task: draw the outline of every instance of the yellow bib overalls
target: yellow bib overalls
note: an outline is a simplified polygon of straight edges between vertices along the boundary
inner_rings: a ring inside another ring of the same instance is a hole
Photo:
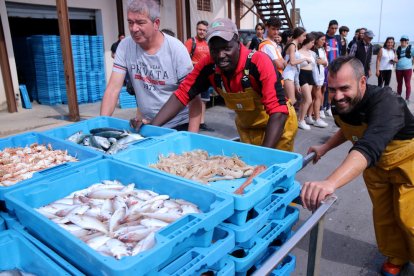
[[[366,169],[363,174],[364,179],[373,205],[373,217],[376,237],[379,249],[382,254],[388,257],[390,262],[396,265],[401,265],[409,261],[414,262],[414,151],[414,139],[409,140],[395,140],[390,142],[384,151],[376,165]],[[366,124],[359,126],[355,126],[345,123],[338,116],[334,116],[336,121],[340,127],[345,137],[353,143],[360,139],[367,128]]]
[[[223,98],[227,107],[235,111],[236,115],[235,121],[240,138],[242,142],[257,145],[262,145],[264,139],[266,127],[270,116],[266,113],[265,108],[261,101],[261,96],[250,87],[236,93],[228,93],[219,87],[218,86],[217,91]],[[297,133],[298,125],[296,114],[294,108],[288,101],[287,103],[289,114],[285,124],[283,132],[281,137],[274,147],[277,149],[288,151],[293,151],[294,143],[294,139]]]

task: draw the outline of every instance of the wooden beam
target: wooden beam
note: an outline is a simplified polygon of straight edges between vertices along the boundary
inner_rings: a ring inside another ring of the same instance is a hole
[[[13,113],[18,111],[15,97],[14,92],[9,61],[7,51],[4,32],[2,23],[0,15],[0,66],[4,83],[5,95],[6,93],[7,108],[9,113]]]
[[[231,19],[232,19],[232,0],[228,0],[227,2],[228,10],[227,8],[228,12],[228,18]],[[239,0],[235,0],[237,1]]]
[[[240,29],[240,6],[241,8],[240,2],[243,0],[235,0],[235,21],[237,22],[235,22],[238,29]]]
[[[183,1],[181,0],[176,0],[176,15],[177,33],[177,38],[182,41],[184,41],[184,32],[182,23],[183,21],[183,14],[182,9]]]
[[[185,0],[185,19],[186,17],[185,23],[186,33],[187,39],[191,37],[191,17],[190,15],[191,11],[190,0]],[[183,24],[184,20],[183,22],[182,20],[180,24]]]
[[[123,7],[123,0],[116,0],[116,6],[117,16],[118,30],[118,34],[125,34],[124,18]]]
[[[57,11],[60,37],[64,67],[64,71],[68,103],[69,111],[69,120],[74,121],[80,121],[79,109],[77,101],[76,85],[75,80],[74,68],[73,61],[71,43],[71,36],[67,4],[67,0],[56,0]]]

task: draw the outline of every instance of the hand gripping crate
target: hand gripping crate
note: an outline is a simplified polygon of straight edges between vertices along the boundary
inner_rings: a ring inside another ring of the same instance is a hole
[[[55,253],[29,235],[23,235],[17,231],[13,230],[8,230],[0,232],[0,271],[14,270],[17,269],[24,272],[36,275],[84,275],[69,264]],[[49,251],[50,255],[46,255],[43,250]],[[31,240],[27,239],[29,236]]]
[[[111,159],[102,159],[41,181],[30,187],[23,187],[6,195],[6,205],[12,207],[19,222],[27,228],[29,232],[53,249],[83,272],[87,274],[126,275],[145,275],[158,271],[164,263],[181,255],[190,248],[200,246],[208,246],[211,242],[211,237],[216,226],[233,213],[232,197],[209,190],[204,187],[191,185],[183,181],[148,170],[136,167]],[[180,198],[198,205],[203,214],[188,214],[156,233],[156,245],[151,249],[134,256],[130,256],[117,260],[112,257],[107,257],[100,254],[56,224],[48,220],[34,209],[48,204],[62,198],[71,193],[88,187],[92,184],[115,179],[124,184],[135,183],[136,189],[148,189],[161,194],[167,194],[172,198]]]
[[[235,234],[235,239],[237,243],[242,244],[252,239],[263,226],[270,220],[280,220],[284,218],[287,208],[292,201],[299,196],[301,187],[300,183],[296,182],[288,189],[281,189],[276,191],[257,204],[248,214],[253,217],[247,221],[244,225],[237,225],[225,222],[221,224],[224,227],[233,230]]]
[[[56,138],[61,140],[65,140],[76,132],[81,131],[86,134],[90,133],[90,129],[101,128],[114,128],[131,132],[136,134],[136,131],[130,126],[129,121],[112,117],[102,116],[93,118],[64,126],[45,131],[42,133],[48,136]],[[149,125],[145,125],[140,129],[139,134],[147,138],[134,143],[133,142],[130,146],[136,143],[141,143],[151,139],[151,137],[159,137],[177,132],[175,131],[177,130],[166,128]],[[94,150],[84,147],[84,148],[93,152],[98,152]],[[72,142],[66,141],[70,143]]]
[[[188,151],[199,149],[207,151],[211,155],[222,155],[231,156],[236,155],[249,165],[266,165],[267,169],[253,179],[252,183],[246,188],[243,195],[237,195],[233,193],[247,178],[211,182],[207,185],[175,175],[167,174],[197,185],[203,185],[210,189],[220,191],[232,196],[234,199],[235,214],[227,220],[229,222],[238,225],[245,225],[249,210],[274,191],[281,188],[287,189],[293,185],[296,172],[302,167],[302,156],[299,154],[237,142],[189,132],[177,132],[166,137],[154,137],[141,142],[138,141],[135,145],[113,157],[117,159],[132,164],[145,167],[155,171],[161,172],[148,166],[157,162],[160,155],[166,156],[170,153],[181,154]]]
[[[36,181],[44,178],[50,175],[55,175],[70,168],[73,168],[102,158],[102,154],[98,152],[91,152],[78,145],[47,136],[43,134],[34,132],[25,133],[0,139],[0,151],[8,147],[22,147],[29,146],[34,143],[45,145],[51,145],[54,150],[67,150],[68,154],[78,159],[78,162],[67,162],[54,167],[48,168],[34,173],[31,178],[18,182],[11,186],[6,187],[0,186],[0,201],[4,201],[4,195],[8,192],[23,186],[26,186]]]
[[[299,212],[297,208],[289,206],[287,209],[287,214],[285,218],[281,220],[270,220],[257,234],[252,240],[245,244],[237,245],[230,255],[230,259],[235,262],[236,275],[246,275],[253,266],[262,259],[265,254],[268,247],[274,244],[280,245],[282,243],[288,238],[292,228],[299,218]]]

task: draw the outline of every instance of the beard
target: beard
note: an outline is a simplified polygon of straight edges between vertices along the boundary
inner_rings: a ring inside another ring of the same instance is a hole
[[[332,99],[332,102],[335,107],[336,111],[340,114],[347,114],[353,111],[354,110],[356,105],[360,102],[362,98],[362,93],[358,86],[357,88],[357,92],[356,96],[352,98],[350,97],[345,97],[342,99],[338,101],[337,101],[334,99]],[[347,105],[343,106],[342,105],[343,103],[347,103]]]

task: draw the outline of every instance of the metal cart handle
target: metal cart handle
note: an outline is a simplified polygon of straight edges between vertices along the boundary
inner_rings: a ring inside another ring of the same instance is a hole
[[[319,275],[319,267],[322,245],[323,230],[324,216],[329,209],[337,199],[336,195],[332,194],[324,200],[317,210],[312,215],[295,233],[292,237],[281,246],[279,250],[274,253],[264,262],[260,268],[253,273],[253,276],[259,276],[266,275],[273,271],[284,258],[310,230],[311,231],[309,245],[308,260],[307,275]]]

